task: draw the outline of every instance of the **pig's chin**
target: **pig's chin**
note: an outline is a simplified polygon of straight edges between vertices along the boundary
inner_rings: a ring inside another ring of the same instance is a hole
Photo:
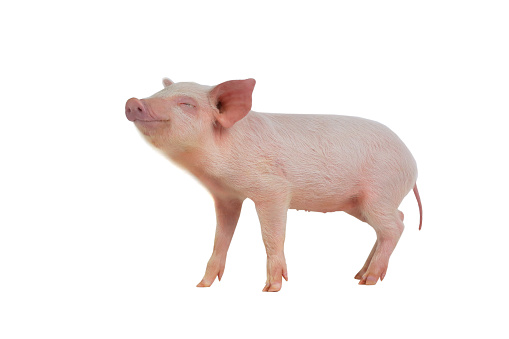
[[[135,120],[134,123],[140,132],[146,136],[153,136],[157,134],[160,129],[165,128],[169,124],[169,120],[153,120],[149,121],[141,120]]]

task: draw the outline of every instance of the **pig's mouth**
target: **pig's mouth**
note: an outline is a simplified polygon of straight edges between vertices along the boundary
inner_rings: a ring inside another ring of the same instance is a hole
[[[137,119],[133,121],[136,127],[137,127],[142,130],[155,129],[153,128],[157,129],[170,122],[170,120],[149,120]]]
[[[135,123],[139,122],[143,123],[162,122],[167,122],[171,121],[169,119],[165,120],[147,120],[137,119],[132,121]]]

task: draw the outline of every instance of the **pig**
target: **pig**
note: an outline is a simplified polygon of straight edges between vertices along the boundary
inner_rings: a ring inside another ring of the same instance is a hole
[[[322,212],[343,211],[372,226],[376,233],[377,239],[364,265],[355,277],[361,285],[373,285],[385,277],[390,257],[404,229],[404,215],[398,208],[403,198],[413,189],[420,212],[419,230],[422,225],[422,206],[417,187],[417,166],[412,154],[398,136],[381,123],[354,116],[311,114],[271,114],[252,111],[252,94],[255,84],[255,79],[227,81],[212,87],[189,82],[175,83],[164,77],[162,90],[145,99],[132,98],[127,101],[125,111],[128,120],[132,121],[147,141],[193,175],[206,187],[213,197],[217,221],[213,250],[199,287],[208,287],[223,276],[227,254],[239,217],[243,202],[247,197],[254,202],[260,225],[267,256],[267,278],[263,291],[275,292],[281,290],[283,277],[288,282],[288,274],[284,251],[287,210],[292,209]]]

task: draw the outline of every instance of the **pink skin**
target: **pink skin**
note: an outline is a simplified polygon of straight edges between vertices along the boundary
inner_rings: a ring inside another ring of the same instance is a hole
[[[238,221],[243,201],[248,197],[255,203],[267,256],[267,279],[263,291],[280,291],[283,279],[288,280],[284,249],[287,210],[291,208],[323,212],[344,211],[374,227],[378,239],[363,267],[355,277],[364,285],[372,285],[385,277],[390,257],[403,231],[403,213],[396,208],[413,186],[418,202],[422,220],[422,208],[416,186],[417,170],[415,161],[406,147],[396,135],[386,127],[376,122],[356,117],[325,115],[268,114],[251,111],[251,97],[255,84],[253,79],[229,81],[213,87],[189,83],[174,83],[168,79],[163,79],[164,89],[148,98],[140,100],[133,98],[126,102],[126,116],[141,132],[148,142],[160,149],[172,160],[196,176],[211,193],[214,199],[216,212],[216,231],[213,251],[199,287],[210,287],[217,276],[220,281],[224,271],[227,253]]]

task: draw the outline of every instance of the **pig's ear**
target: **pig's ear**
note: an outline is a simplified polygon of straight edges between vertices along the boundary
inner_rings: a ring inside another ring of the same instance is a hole
[[[163,82],[164,87],[167,87],[173,84],[174,82],[168,78],[164,77],[166,78],[163,78],[162,82]]]
[[[252,103],[252,94],[256,81],[253,79],[248,79],[244,80],[233,80],[222,83],[213,88],[209,94],[210,102],[217,108],[219,112],[216,116],[217,121],[224,127],[228,128],[234,125],[238,121],[247,115],[251,109]]]

